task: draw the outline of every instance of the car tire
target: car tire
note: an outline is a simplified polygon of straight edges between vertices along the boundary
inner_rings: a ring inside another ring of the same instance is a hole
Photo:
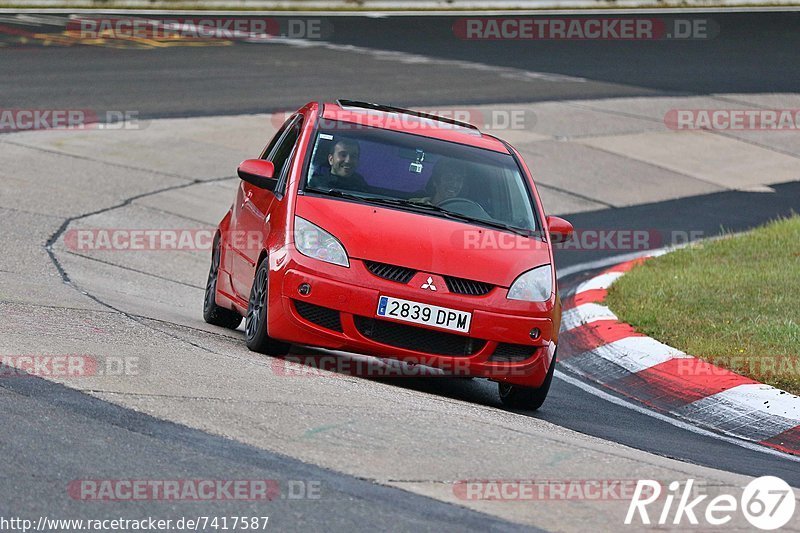
[[[242,320],[242,316],[235,311],[218,306],[215,300],[220,261],[219,239],[217,238],[214,242],[212,253],[212,259],[205,291],[203,310],[203,317],[206,322],[210,324],[230,329],[236,329],[240,324]]]
[[[269,267],[268,260],[264,259],[257,268],[250,294],[247,313],[245,320],[245,331],[246,345],[250,350],[270,355],[287,355],[290,345],[269,337],[267,330],[267,314]]]
[[[534,411],[540,408],[543,404],[548,394],[554,373],[556,362],[555,353],[544,381],[540,387],[528,387],[502,382],[498,382],[498,389],[501,401],[503,405],[509,408]]]

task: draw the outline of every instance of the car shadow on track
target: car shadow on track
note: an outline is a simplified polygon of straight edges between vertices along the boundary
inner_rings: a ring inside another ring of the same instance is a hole
[[[450,399],[463,401],[479,405],[504,409],[500,401],[496,383],[487,379],[445,374],[440,370],[421,365],[405,363],[397,360],[375,357],[353,353],[294,346],[288,356],[267,356],[273,358],[273,370],[291,375],[333,373],[367,380]],[[534,411],[515,411],[514,412],[533,415]]]

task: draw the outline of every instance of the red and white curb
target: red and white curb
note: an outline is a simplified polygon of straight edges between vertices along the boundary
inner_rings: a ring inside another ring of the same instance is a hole
[[[670,414],[691,424],[752,442],[794,455],[800,455],[800,397],[710,364],[636,332],[631,326],[620,321],[609,308],[601,304],[611,284],[634,266],[653,255],[621,263],[582,283],[563,302],[562,329],[559,342],[559,364],[588,379],[644,404],[657,411]]]

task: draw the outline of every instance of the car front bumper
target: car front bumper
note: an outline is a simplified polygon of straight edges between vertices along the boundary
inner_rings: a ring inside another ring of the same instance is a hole
[[[297,344],[334,349],[399,360],[441,369],[446,374],[481,377],[534,387],[542,384],[555,353],[557,337],[553,324],[559,324],[560,307],[555,296],[548,302],[536,303],[511,301],[505,298],[507,289],[497,286],[487,295],[479,297],[448,293],[445,287],[434,293],[421,290],[412,282],[405,284],[386,280],[371,273],[362,261],[352,258],[349,269],[325,263],[303,256],[293,249],[284,249],[281,254],[271,256],[270,307],[281,311],[269,313],[268,331],[271,337]],[[473,313],[469,333],[464,334],[424,325],[375,317],[381,294]],[[299,289],[305,283],[311,291],[303,295]],[[541,332],[535,340],[529,335],[534,328]]]

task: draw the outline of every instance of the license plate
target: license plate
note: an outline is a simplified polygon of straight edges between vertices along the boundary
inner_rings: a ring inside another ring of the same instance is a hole
[[[449,330],[463,332],[469,332],[471,317],[471,313],[456,310],[437,306],[420,303],[392,297],[380,296],[376,315],[403,321],[427,325]]]

